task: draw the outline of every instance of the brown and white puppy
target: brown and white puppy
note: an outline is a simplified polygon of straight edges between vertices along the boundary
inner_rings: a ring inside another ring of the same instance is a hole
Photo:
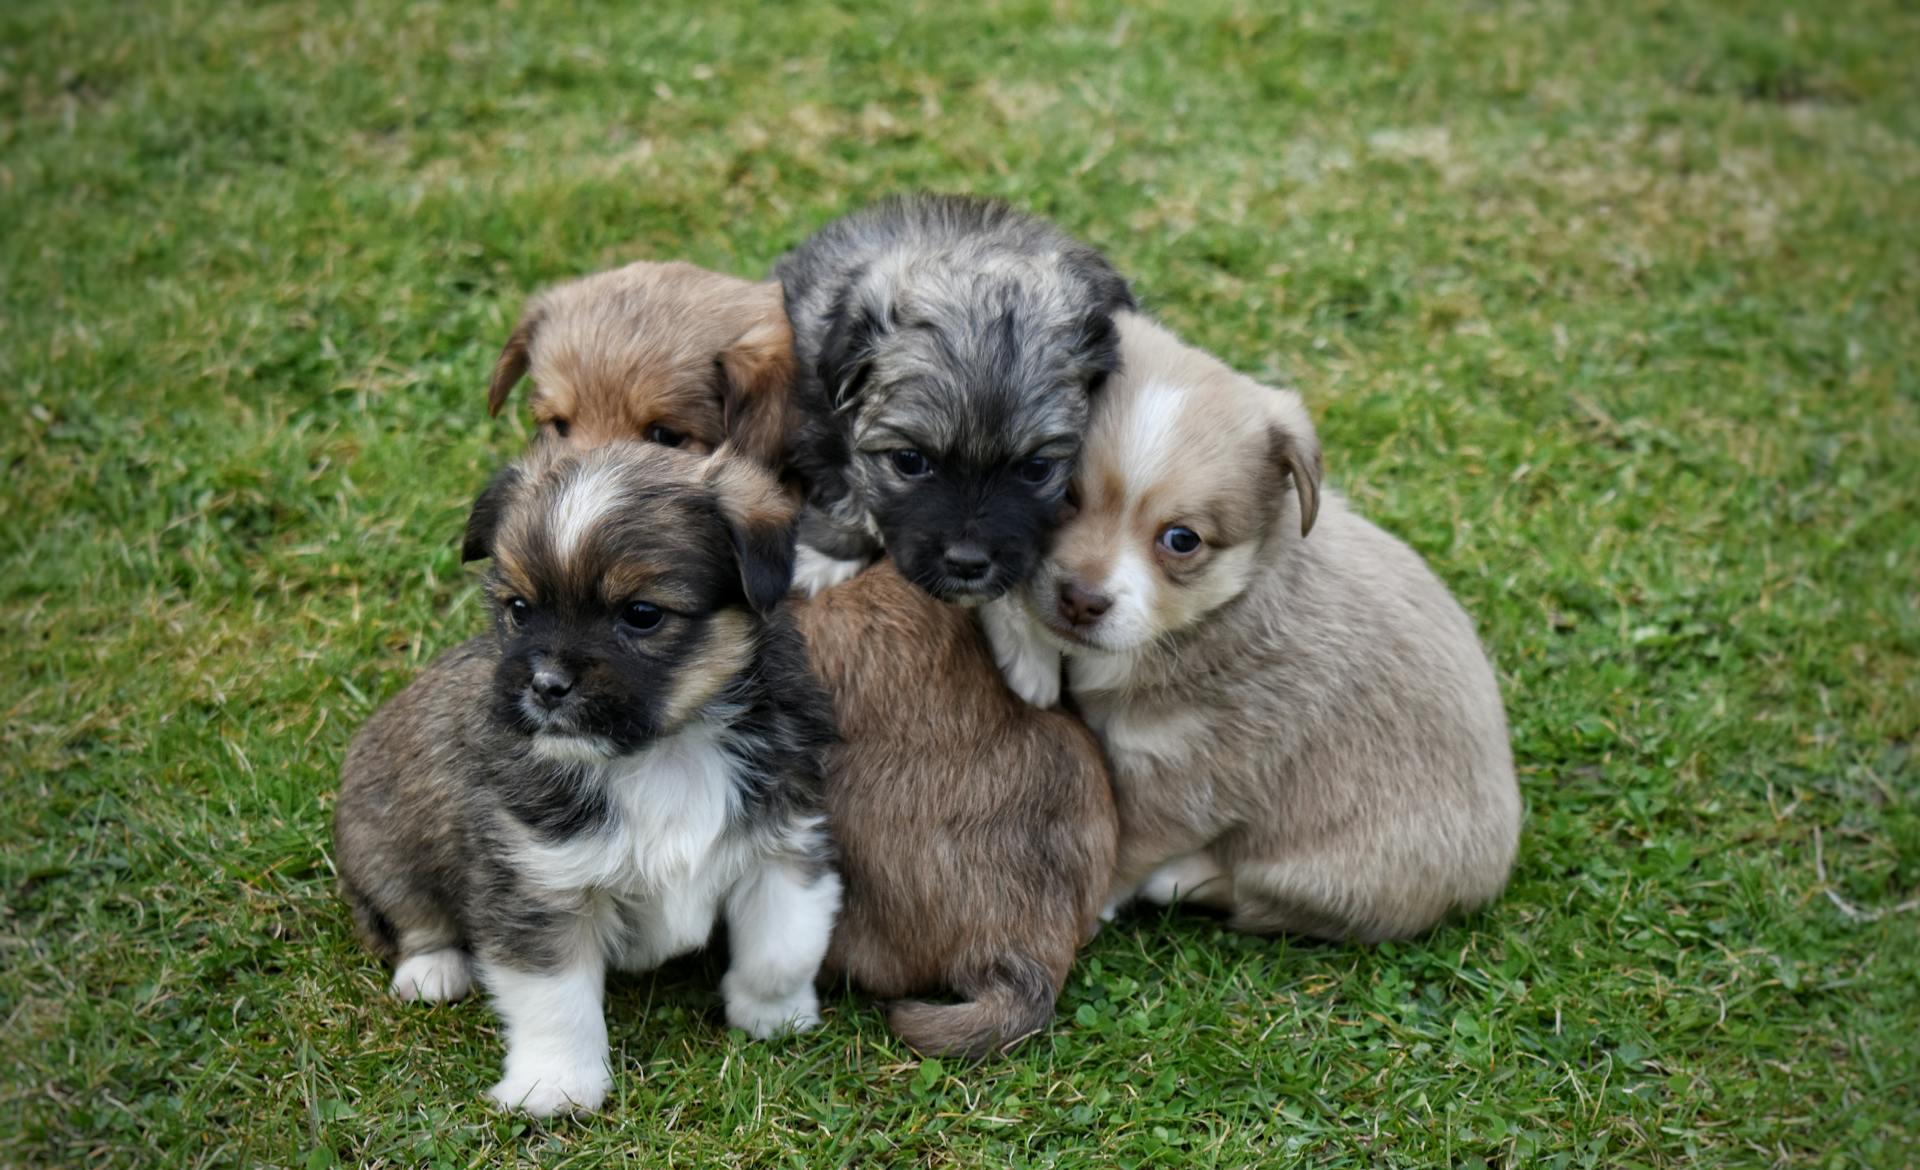
[[[477,978],[499,1010],[507,1047],[504,1074],[489,1094],[500,1104],[539,1115],[599,1107],[611,1083],[601,997],[606,969],[643,970],[705,945],[720,918],[727,921],[731,963],[721,985],[728,1021],[758,1037],[818,1023],[815,977],[827,946],[840,892],[821,815],[821,754],[832,733],[826,700],[808,672],[802,643],[780,605],[792,572],[792,507],[768,474],[742,459],[695,457],[636,442],[575,454],[550,445],[499,475],[473,509],[464,555],[494,561],[485,583],[495,628],[438,657],[419,679],[379,709],[354,738],[344,762],[335,822],[335,860],[363,940],[396,965],[391,988],[400,999],[458,999]]]
[[[542,433],[588,448],[619,438],[642,439],[707,455],[727,440],[735,451],[776,470],[783,465],[792,424],[793,339],[778,282],[751,282],[682,263],[638,262],[556,286],[531,299],[496,364],[488,394],[489,414],[498,414],[516,382],[532,373],[532,413]]]
[[[1097,742],[1076,719],[1021,704],[1003,685],[980,634],[962,610],[941,604],[882,563],[814,601],[797,603],[795,618],[844,727],[840,744],[828,753],[823,803],[846,868],[843,915],[825,968],[880,996],[959,994],[965,1001],[954,1005],[899,1004],[889,1022],[913,1047],[932,1054],[978,1057],[1003,1049],[1047,1024],[1076,948],[1090,932],[1110,882],[1117,829],[1106,767]],[[612,422],[557,428],[543,415],[546,444],[588,450],[608,434],[643,438],[640,421],[668,417],[673,390],[660,379],[577,378],[568,386],[567,417]],[[587,344],[572,359],[575,368],[607,368]],[[607,320],[612,311],[573,303],[572,317]]]
[[[1028,659],[1009,679],[1058,676],[1047,656],[1065,651],[1067,688],[1109,752],[1122,835],[1112,902],[1184,900],[1226,910],[1240,929],[1372,941],[1420,933],[1454,909],[1484,905],[1503,889],[1516,851],[1521,809],[1498,684],[1467,616],[1416,554],[1321,489],[1321,449],[1298,395],[1256,384],[1136,313],[1118,317],[1122,364],[1097,409],[1075,481],[1078,508],[1023,594],[1030,625],[993,631],[1001,657]]]
[[[797,604],[796,623],[808,642],[813,668],[827,686],[841,737],[828,753],[825,804],[839,850],[844,904],[824,968],[882,998],[957,994],[959,1004],[895,1003],[888,1014],[893,1030],[920,1052],[976,1059],[1001,1050],[1048,1024],[1076,950],[1095,930],[1112,873],[1116,828],[1109,777],[1097,743],[1078,719],[1026,705],[1003,685],[988,648],[966,610],[934,601],[883,560],[836,588]]]

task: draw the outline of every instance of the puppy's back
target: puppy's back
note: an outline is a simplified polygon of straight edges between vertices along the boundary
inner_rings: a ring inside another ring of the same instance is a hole
[[[1009,692],[968,612],[931,601],[884,562],[797,607],[816,670],[831,694],[843,739],[827,772],[827,807],[841,849],[847,899],[828,964],[883,997],[950,991],[995,1003],[938,1008],[904,1004],[894,1012],[894,1025],[915,1047],[977,1057],[1045,1024],[1076,949],[1096,925],[1113,867],[1116,830],[1109,778],[1096,740],[1078,720],[1056,711],[1036,711]]]
[[[335,817],[335,862],[362,941],[381,957],[394,958],[401,934],[443,916],[441,893],[457,884],[462,864],[462,744],[481,732],[474,719],[474,706],[485,701],[494,667],[493,639],[482,635],[443,653],[416,679],[377,710],[353,737],[343,761]]]

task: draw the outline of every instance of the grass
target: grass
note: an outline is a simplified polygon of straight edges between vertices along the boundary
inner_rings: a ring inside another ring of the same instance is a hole
[[[0,594],[0,735],[0,1166],[746,1165],[1910,1166],[1920,1162],[1920,911],[1892,911],[1920,888],[1920,12],[1896,0],[1813,7],[1722,3],[1152,3],[1125,14],[1072,0],[815,8],[557,3],[75,3],[0,9]],[[1496,908],[1414,943],[1367,949],[1244,939],[1196,917],[1132,919],[1100,937],[1072,978],[1057,1027],[1002,1064],[968,1069],[915,1060],[851,994],[810,1039],[756,1045],[719,1022],[710,961],[615,984],[616,1101],[601,1119],[542,1127],[482,1107],[501,1050],[486,1008],[395,1006],[332,893],[327,827],[340,752],[371,707],[481,620],[453,542],[472,492],[525,437],[521,420],[484,418],[483,381],[523,297],[545,282],[644,255],[756,274],[818,222],[884,192],[921,185],[1008,196],[1107,247],[1164,319],[1244,369],[1299,385],[1320,417],[1332,481],[1430,558],[1476,617],[1501,669],[1530,813],[1519,870]]]

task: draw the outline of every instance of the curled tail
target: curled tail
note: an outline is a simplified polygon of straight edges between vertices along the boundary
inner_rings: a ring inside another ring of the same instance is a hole
[[[1058,990],[1054,978],[1041,963],[1018,953],[995,961],[982,976],[968,981],[959,990],[971,998],[952,1005],[900,1000],[889,1009],[890,1027],[914,1049],[925,1054],[977,1060],[1002,1051],[1043,1028],[1051,1021]]]

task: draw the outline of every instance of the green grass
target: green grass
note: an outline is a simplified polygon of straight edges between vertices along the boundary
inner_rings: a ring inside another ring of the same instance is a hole
[[[826,1165],[1910,1166],[1920,1162],[1920,910],[1872,917],[1920,888],[1920,10],[1897,0],[1780,9],[1766,4],[1155,3],[1127,16],[1070,0],[829,10],[581,3],[80,3],[0,8],[0,615],[0,735],[0,1166]],[[542,1127],[483,1107],[501,1048],[487,1008],[396,1006],[332,892],[327,827],[340,752],[371,706],[481,621],[453,542],[472,492],[526,437],[520,419],[486,420],[482,386],[522,298],[543,283],[632,258],[677,256],[752,275],[825,218],[884,192],[921,185],[1008,196],[1107,247],[1161,316],[1241,368],[1299,385],[1321,419],[1331,480],[1431,559],[1477,619],[1502,671],[1530,816],[1512,889],[1493,910],[1414,943],[1363,950],[1241,938],[1202,918],[1134,919],[1104,933],[1073,976],[1057,1027],[1004,1063],[975,1070],[914,1060],[859,997],[839,996],[815,1037],[761,1045],[724,1030],[707,961],[615,984],[616,1099],[601,1119]]]

